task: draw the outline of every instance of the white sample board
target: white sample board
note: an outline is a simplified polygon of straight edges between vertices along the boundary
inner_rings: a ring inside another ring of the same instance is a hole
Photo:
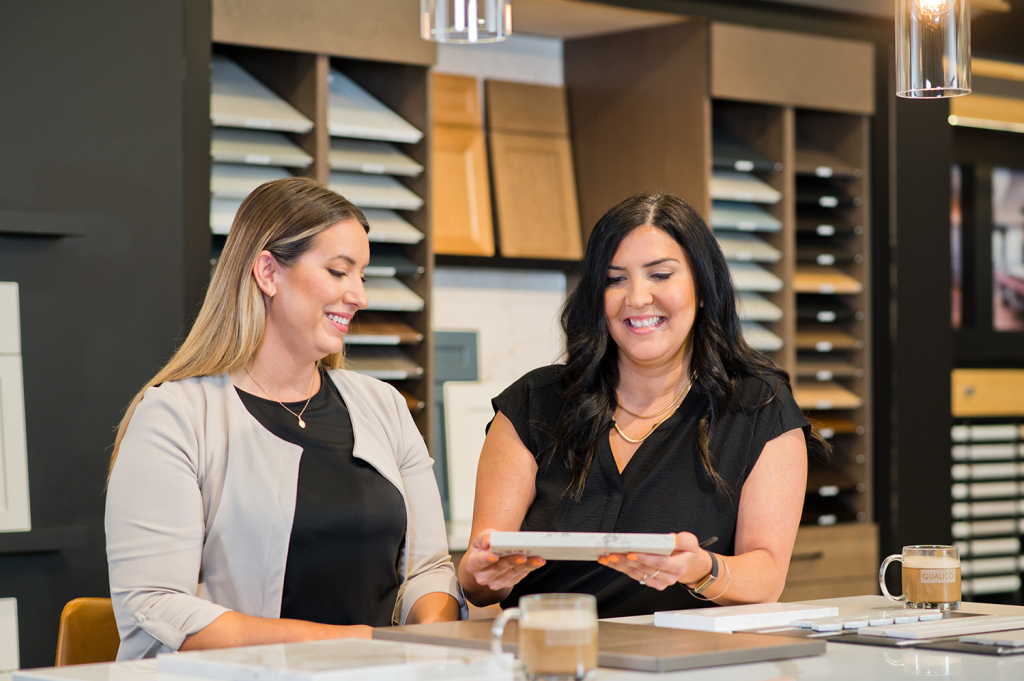
[[[390,311],[420,311],[424,306],[423,299],[397,279],[389,278],[369,278],[363,283],[369,302],[367,310]]]
[[[213,55],[212,62],[210,112],[213,125],[219,126],[275,130],[304,133],[313,129],[313,122],[289,104],[232,60],[220,55]]]
[[[290,173],[283,168],[270,166],[259,166],[235,164],[213,163],[211,170],[211,194],[214,198],[225,199],[244,199],[254,190],[264,183],[280,179],[291,177]]]
[[[760,231],[765,232],[776,232],[781,230],[782,226],[781,221],[757,206],[749,203],[726,201],[714,201],[712,206],[711,221],[712,227],[716,230],[732,230],[750,232]]]
[[[219,235],[227,235],[229,232],[236,214],[242,203],[242,199],[221,199],[215,198],[211,200],[210,220],[212,233]]]
[[[423,207],[423,200],[396,179],[388,175],[373,175],[345,172],[330,172],[328,187],[361,208],[377,208],[415,211]]]
[[[423,368],[418,365],[400,348],[392,346],[378,346],[356,345],[347,347],[345,357],[345,368],[355,372],[367,375],[380,380],[405,380],[422,376]]]
[[[18,284],[11,282],[0,282],[0,531],[26,531],[31,530],[27,457],[27,448],[20,334],[20,305]]]
[[[797,620],[803,620],[836,617],[839,611],[837,607],[817,606],[795,603],[770,603],[708,608],[699,608],[684,610],[654,612],[654,626],[726,633],[736,631],[788,625]]]
[[[422,132],[367,92],[338,70],[332,69],[329,76],[328,127],[330,136],[346,137],[407,143],[418,143],[423,136]]]
[[[356,172],[370,174],[387,174],[414,177],[422,173],[424,167],[400,151],[393,144],[378,141],[335,138],[331,140],[328,163],[332,170]]]
[[[755,292],[742,291],[737,294],[737,311],[740,319],[744,321],[765,322],[772,322],[781,320],[783,316],[783,310],[772,302]]]
[[[313,161],[312,157],[282,133],[260,130],[249,130],[233,128],[213,128],[211,135],[211,156],[214,161],[258,165],[269,165],[302,168],[308,167]]]
[[[363,209],[364,214],[370,226],[368,237],[370,242],[411,244],[420,243],[425,235],[393,211],[384,209]]]
[[[17,602],[15,598],[0,598],[0,674],[20,669],[17,607]]]
[[[782,349],[783,345],[782,339],[758,323],[753,321],[741,321],[741,331],[746,342],[755,350],[762,352],[773,352]]]
[[[721,200],[770,204],[778,203],[783,196],[780,192],[756,177],[745,173],[714,171],[711,178],[710,189],[711,198],[715,200]]]
[[[549,560],[594,561],[601,557],[614,553],[624,554],[632,552],[668,556],[676,549],[676,537],[671,534],[579,532],[493,532],[490,537],[490,550],[498,556],[519,555],[537,556]]]
[[[737,291],[754,291],[773,292],[781,290],[783,286],[782,280],[767,270],[757,264],[746,262],[729,262],[728,265]]]
[[[778,262],[782,256],[781,251],[757,236],[748,233],[723,231],[715,235],[725,258],[732,261]]]
[[[501,393],[507,386],[501,383],[448,381],[443,384],[444,398],[445,435],[450,517],[449,532],[449,543],[452,550],[462,550],[467,547],[470,539],[478,462],[486,434],[484,429],[494,416],[491,399]]]

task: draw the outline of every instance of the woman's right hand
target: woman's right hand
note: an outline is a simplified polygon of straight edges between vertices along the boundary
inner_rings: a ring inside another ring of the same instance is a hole
[[[545,565],[546,561],[541,557],[520,555],[500,557],[490,551],[490,535],[493,529],[488,528],[480,532],[472,539],[461,564],[479,586],[484,587],[493,592],[506,592],[531,572]]]

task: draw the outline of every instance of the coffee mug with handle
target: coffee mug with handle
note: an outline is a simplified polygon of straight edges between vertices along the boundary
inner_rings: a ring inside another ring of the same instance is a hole
[[[492,624],[492,650],[502,664],[506,664],[502,641],[503,631],[510,620],[518,620],[518,646],[521,669],[528,679],[563,680],[583,680],[597,667],[597,619],[596,600],[593,595],[577,594],[536,594],[522,597],[517,608],[506,609]]]
[[[944,610],[958,610],[961,602],[961,573],[958,547],[945,545],[916,545],[904,547],[902,554],[894,554],[884,560],[879,571],[879,583],[883,594],[892,601],[904,603],[908,608],[924,608]],[[885,573],[888,566],[895,561],[902,562],[902,595],[896,596],[890,594],[885,583]]]

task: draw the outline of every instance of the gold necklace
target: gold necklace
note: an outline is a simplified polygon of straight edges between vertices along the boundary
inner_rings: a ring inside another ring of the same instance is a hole
[[[680,391],[670,403],[665,408],[654,414],[648,415],[641,415],[629,410],[620,404],[617,403],[617,407],[626,413],[641,419],[652,419],[662,415],[663,414],[673,407],[677,400],[679,400],[690,384],[690,379],[684,385]]]
[[[253,381],[261,390],[298,419],[298,424],[303,430],[306,426],[306,422],[302,419],[302,415],[305,411],[309,404],[313,395],[313,385],[314,387],[317,372],[315,370],[310,386],[310,394],[305,404],[299,414],[293,411],[261,385],[258,382],[248,369],[243,367],[245,371]]]
[[[659,426],[670,418],[674,414],[675,409],[670,413],[651,427],[643,436],[638,439],[634,439],[627,436],[620,427],[617,422],[613,420],[613,425],[615,429],[622,438],[628,442],[634,444],[639,444],[645,441]],[[672,406],[678,407],[681,403],[680,398],[688,389],[692,383],[692,376],[688,380],[680,394],[673,402]],[[676,401],[679,401],[677,405]]]

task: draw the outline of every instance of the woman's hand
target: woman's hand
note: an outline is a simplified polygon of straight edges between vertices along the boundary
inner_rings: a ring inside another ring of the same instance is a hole
[[[683,532],[675,535],[676,543],[676,550],[669,556],[642,553],[612,554],[599,558],[598,562],[623,573],[639,582],[661,591],[669,586],[678,582],[688,585],[695,584],[711,571],[712,566],[709,554],[699,547],[697,537],[691,533]]]
[[[542,558],[520,555],[500,557],[490,551],[490,533],[495,530],[488,528],[478,533],[472,540],[462,563],[462,567],[475,579],[477,584],[496,592],[505,591],[519,582],[529,573],[544,565],[546,561]]]

